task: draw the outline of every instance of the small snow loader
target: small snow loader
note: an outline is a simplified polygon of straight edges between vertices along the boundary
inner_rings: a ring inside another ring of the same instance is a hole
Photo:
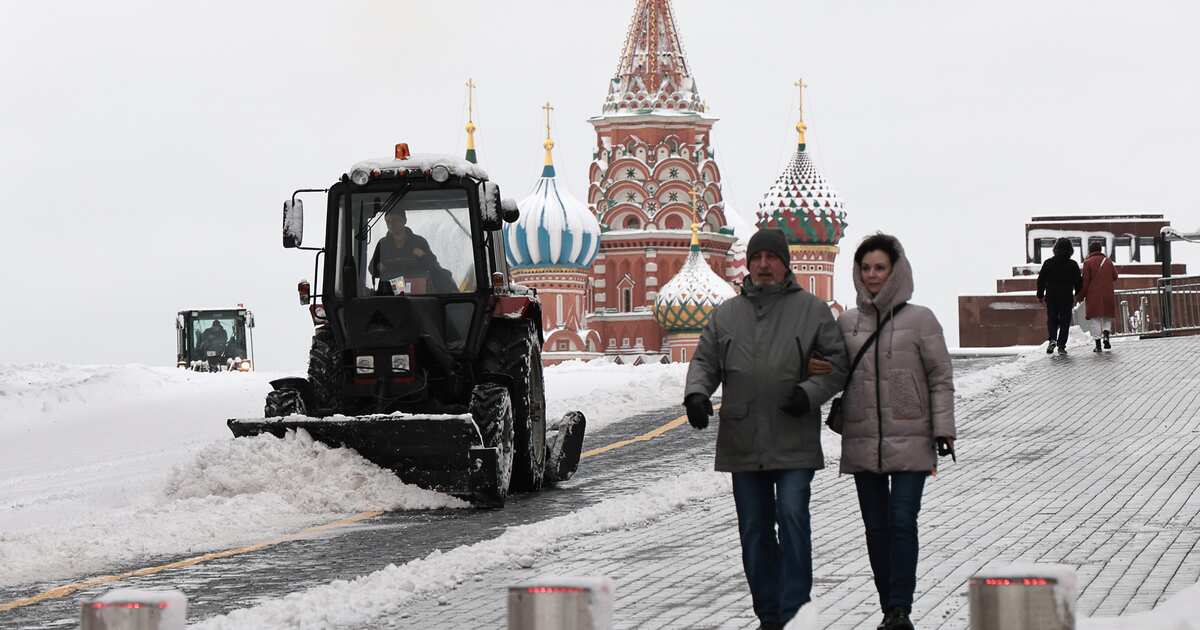
[[[242,305],[231,308],[207,309],[187,309],[178,312],[176,321],[177,335],[177,367],[206,372],[230,371],[247,372],[254,370],[253,347],[253,336],[254,320],[253,313]]]
[[[501,200],[498,187],[473,163],[447,156],[409,154],[407,145],[399,144],[394,159],[360,162],[328,189],[300,189],[283,206],[283,246],[315,251],[315,265],[321,273],[321,295],[313,295],[307,280],[297,285],[301,303],[308,305],[314,325],[307,376],[274,380],[265,401],[265,419],[230,419],[227,424],[236,437],[268,433],[282,437],[287,430],[305,429],[315,439],[332,446],[347,446],[409,483],[459,496],[483,506],[502,507],[508,492],[533,491],[573,475],[581,455],[585,418],[575,411],[547,427],[541,357],[541,307],[535,292],[510,281],[501,222],[517,220],[518,210],[511,200]],[[325,239],[323,247],[303,247],[303,193],[326,193]]]

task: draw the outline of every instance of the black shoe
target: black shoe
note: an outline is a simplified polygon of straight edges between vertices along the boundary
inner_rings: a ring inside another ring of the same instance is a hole
[[[1064,356],[1068,354],[1066,347],[1060,344],[1057,348],[1059,355],[1063,355]]]
[[[896,608],[889,611],[885,616],[884,623],[882,627],[886,630],[914,630],[914,627],[909,616],[909,612],[899,608]]]
[[[783,630],[784,626],[783,624],[775,623],[761,623],[758,630]]]
[[[883,618],[881,622],[877,625],[876,630],[887,630],[887,625],[889,621],[889,613],[885,613]]]
[[[1094,343],[1095,343],[1093,351],[1098,353],[1103,351],[1102,350],[1102,343],[1100,339],[1096,339]]]
[[[1051,341],[1050,341],[1046,350],[1047,355],[1048,354],[1053,354],[1055,349],[1056,344],[1053,340]]]
[[[1103,348],[1109,350],[1111,349],[1110,336],[1110,331],[1103,331],[1103,338],[1102,342]]]

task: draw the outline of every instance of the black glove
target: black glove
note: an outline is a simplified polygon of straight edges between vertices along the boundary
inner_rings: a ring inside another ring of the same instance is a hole
[[[684,403],[687,413],[688,421],[695,429],[705,429],[709,424],[709,418],[713,413],[712,403],[708,397],[700,393],[692,393],[685,397]]]
[[[793,389],[791,396],[785,404],[780,408],[787,413],[794,416],[799,416],[803,415],[809,411],[811,406],[807,393],[798,383]]]
[[[944,456],[949,455],[952,457],[952,461],[956,462],[956,454],[953,445],[947,437],[937,437],[935,440],[938,456]]]

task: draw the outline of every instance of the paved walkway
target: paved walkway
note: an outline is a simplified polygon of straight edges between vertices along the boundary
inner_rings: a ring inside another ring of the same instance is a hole
[[[1081,346],[1068,357],[1047,357],[992,392],[959,405],[960,459],[928,483],[921,517],[922,551],[914,616],[918,628],[967,628],[966,580],[988,562],[1018,560],[1075,566],[1080,582],[1079,615],[1112,616],[1146,610],[1200,578],[1200,337],[1157,340],[1119,340],[1114,352],[1096,355]],[[732,496],[700,502],[644,527],[587,536],[538,559],[534,568],[493,571],[439,598],[412,602],[387,621],[396,627],[463,628],[505,628],[505,586],[539,575],[608,575],[616,581],[616,628],[756,628],[742,572]],[[873,628],[879,617],[852,480],[832,467],[816,475],[813,498],[815,595],[823,610],[821,619],[830,628]]]

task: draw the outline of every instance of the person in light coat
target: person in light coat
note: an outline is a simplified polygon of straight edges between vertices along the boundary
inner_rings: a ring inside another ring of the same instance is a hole
[[[1094,341],[1094,352],[1102,352],[1102,348],[1111,349],[1110,337],[1116,314],[1115,283],[1119,275],[1112,260],[1103,253],[1103,243],[1093,241],[1089,246],[1089,253],[1083,267],[1082,278],[1082,289],[1077,296],[1077,301],[1086,302],[1086,315],[1088,328]]]
[[[878,233],[865,239],[855,252],[853,276],[857,294],[857,307],[843,314],[838,322],[846,341],[848,355],[852,361],[886,317],[891,316],[852,373],[843,400],[842,455],[839,471],[854,475],[872,569],[885,620],[878,626],[887,630],[913,630],[910,615],[915,590],[918,553],[918,516],[926,477],[936,471],[938,452],[951,453],[956,437],[952,365],[941,326],[930,308],[908,303],[914,288],[912,269],[897,238]]]

